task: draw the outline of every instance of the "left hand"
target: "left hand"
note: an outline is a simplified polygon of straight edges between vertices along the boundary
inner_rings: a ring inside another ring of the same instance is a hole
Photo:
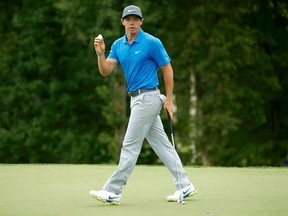
[[[174,106],[172,100],[166,100],[164,104],[164,109],[168,112],[171,119],[172,120],[173,120],[174,108]]]

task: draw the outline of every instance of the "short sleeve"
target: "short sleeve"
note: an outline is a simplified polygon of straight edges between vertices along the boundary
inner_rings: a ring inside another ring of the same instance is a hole
[[[108,58],[117,60],[118,62],[118,58],[116,50],[116,46],[117,46],[116,42],[114,42],[111,47],[108,57]]]
[[[161,67],[169,63],[171,60],[162,43],[159,39],[156,39],[154,42],[154,47],[151,53],[152,56],[155,61],[159,67]]]

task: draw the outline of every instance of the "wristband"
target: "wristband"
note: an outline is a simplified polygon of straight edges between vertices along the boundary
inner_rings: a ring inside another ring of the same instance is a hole
[[[96,51],[97,56],[101,56],[105,54],[105,49],[102,53],[101,51],[100,53]]]

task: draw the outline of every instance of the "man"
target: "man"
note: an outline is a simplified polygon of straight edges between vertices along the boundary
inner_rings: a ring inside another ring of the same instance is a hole
[[[147,139],[152,148],[174,177],[174,181],[176,190],[174,194],[167,197],[167,201],[178,201],[180,194],[185,198],[194,195],[196,191],[193,185],[189,180],[178,155],[174,148],[171,144],[163,128],[162,122],[159,115],[163,105],[173,120],[173,104],[172,100],[173,88],[173,70],[170,63],[170,59],[160,40],[145,32],[140,28],[144,21],[141,10],[138,6],[130,5],[123,10],[121,21],[125,29],[125,35],[114,42],[112,45],[108,58],[105,58],[105,44],[103,38],[98,36],[94,41],[94,45],[98,58],[98,64],[99,70],[102,76],[108,76],[119,62],[121,66],[127,82],[127,92],[131,98],[130,103],[131,112],[127,129],[124,139],[119,162],[117,169],[104,185],[103,189],[99,191],[91,190],[90,195],[100,201],[115,204],[119,204],[123,187],[125,186],[128,178],[134,168],[141,150],[143,140]],[[166,94],[167,98],[161,94],[158,88],[159,83],[157,73],[159,67],[162,70],[166,89]]]

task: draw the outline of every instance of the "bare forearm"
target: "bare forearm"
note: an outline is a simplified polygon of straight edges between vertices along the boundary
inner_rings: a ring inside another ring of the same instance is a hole
[[[98,65],[100,74],[105,77],[106,76],[107,76],[112,72],[113,68],[108,61],[107,62],[104,54],[100,56],[98,56]]]
[[[174,83],[173,76],[173,70],[171,66],[169,66],[164,70],[163,71],[164,80],[165,84],[167,100],[171,100],[172,102],[173,92]]]
[[[166,96],[167,98],[164,104],[164,109],[168,112],[171,119],[173,119],[173,114],[174,110],[173,103],[173,88],[174,84],[173,77],[173,71],[172,67],[170,63],[168,63],[168,64],[162,67],[161,68],[163,73],[165,85],[166,91]]]

